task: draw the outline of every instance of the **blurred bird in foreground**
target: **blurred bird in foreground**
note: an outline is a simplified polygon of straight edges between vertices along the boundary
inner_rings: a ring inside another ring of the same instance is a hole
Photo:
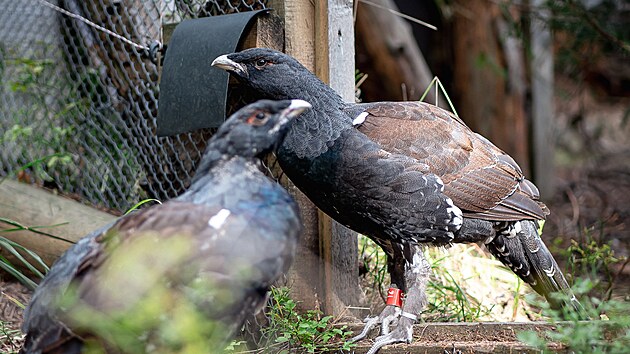
[[[279,146],[293,119],[311,106],[300,99],[279,101],[260,101],[243,108],[230,117],[210,140],[188,191],[175,199],[128,215],[84,237],[58,260],[36,290],[24,316],[23,332],[28,335],[21,353],[79,353],[90,347],[112,353],[167,352],[219,352],[248,317],[264,306],[269,288],[287,269],[292,261],[301,227],[296,203],[281,186],[267,178],[260,170],[260,157]]]

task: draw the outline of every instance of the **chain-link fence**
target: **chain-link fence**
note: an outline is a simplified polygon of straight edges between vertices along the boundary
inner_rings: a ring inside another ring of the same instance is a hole
[[[155,134],[158,98],[158,70],[139,50],[84,23],[61,14],[35,0],[0,0],[0,130],[0,175],[46,186],[91,204],[117,211],[124,211],[143,198],[170,199],[186,188],[211,133],[210,129],[159,139]],[[88,19],[137,43],[145,44],[160,37],[162,24],[179,22],[183,19],[217,15],[265,8],[266,0],[63,0],[50,2]]]

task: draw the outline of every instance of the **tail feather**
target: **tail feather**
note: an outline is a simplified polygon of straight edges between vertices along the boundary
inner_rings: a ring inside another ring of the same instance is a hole
[[[500,223],[495,237],[486,245],[490,252],[519,276],[523,280],[529,284],[535,291],[546,298],[552,308],[559,309],[563,307],[574,309],[582,318],[586,318],[585,310],[576,298],[557,263],[538,234],[535,221],[529,220],[520,220],[522,221]],[[559,292],[565,295],[562,300],[552,297],[551,293]]]

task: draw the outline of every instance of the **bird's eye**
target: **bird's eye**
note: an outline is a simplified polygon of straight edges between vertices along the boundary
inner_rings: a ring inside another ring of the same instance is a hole
[[[256,65],[258,67],[262,67],[266,65],[267,64],[267,60],[261,58],[261,59],[256,60],[255,66]]]
[[[263,125],[267,122],[268,116],[268,115],[262,112],[257,113],[253,114],[247,119],[247,123],[251,125],[259,126]]]

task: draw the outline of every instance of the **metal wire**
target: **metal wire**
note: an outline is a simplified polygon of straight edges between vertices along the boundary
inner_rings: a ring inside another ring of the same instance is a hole
[[[199,159],[212,132],[207,130],[161,138],[154,136],[159,92],[157,67],[142,55],[146,47],[120,41],[107,31],[116,33],[134,43],[146,43],[159,37],[164,23],[176,23],[185,19],[265,8],[266,2],[262,0],[121,0],[59,0],[54,6],[65,10],[60,13],[52,6],[40,6],[44,2],[0,0],[0,75],[0,175],[51,188],[85,203],[116,212],[123,212],[144,198],[169,199],[181,193],[189,184]]]
[[[83,22],[99,30],[123,41],[124,42],[143,50],[149,50],[149,47],[138,44],[108,29],[98,25],[95,23],[83,17],[68,11],[62,8],[48,2],[44,0],[34,0],[47,7]]]

